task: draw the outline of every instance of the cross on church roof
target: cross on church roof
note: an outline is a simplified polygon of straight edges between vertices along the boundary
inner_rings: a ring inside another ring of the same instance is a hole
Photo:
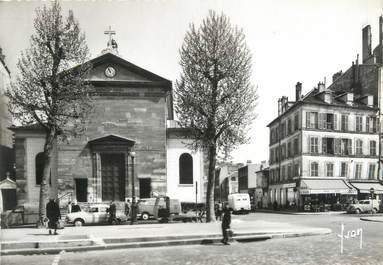
[[[109,41],[110,43],[112,39],[112,35],[114,35],[117,33],[113,30],[111,30],[111,26],[109,26],[109,30],[104,31],[104,34],[109,35]]]
[[[115,31],[111,29],[111,26],[109,26],[109,30],[104,31],[104,34],[109,35],[109,39],[107,43],[107,49],[103,50],[103,54],[105,52],[111,52],[119,54],[118,53],[117,49],[118,47],[118,46],[116,42],[112,37],[112,35],[115,35],[116,33]]]

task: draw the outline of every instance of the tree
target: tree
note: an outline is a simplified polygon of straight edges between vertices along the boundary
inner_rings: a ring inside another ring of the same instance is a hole
[[[237,145],[246,143],[248,139],[246,135],[249,126],[255,117],[254,110],[257,98],[256,91],[250,83],[252,57],[245,41],[245,36],[242,30],[232,26],[228,17],[223,14],[217,15],[214,11],[210,11],[208,17],[203,20],[202,25],[197,29],[192,23],[185,37],[184,42],[180,50],[180,64],[182,68],[180,79],[176,81],[175,98],[175,109],[180,121],[180,127],[189,128],[193,140],[192,147],[196,149],[201,148],[207,152],[208,160],[208,180],[206,201],[208,222],[214,220],[214,196],[215,168],[218,154],[223,152],[227,156]]]
[[[92,108],[91,93],[93,88],[85,79],[91,66],[87,61],[89,52],[85,40],[85,34],[80,31],[79,23],[75,19],[71,10],[66,20],[62,17],[60,4],[56,0],[51,5],[36,9],[36,16],[34,20],[34,32],[31,37],[30,47],[22,53],[17,65],[19,72],[18,76],[6,93],[9,98],[9,110],[17,121],[24,125],[39,124],[44,130],[46,134],[44,148],[44,166],[43,175],[40,187],[39,216],[40,226],[45,215],[45,206],[48,198],[48,182],[50,175],[51,163],[53,154],[52,149],[58,138],[63,139],[68,136],[81,134],[84,128],[85,118]]]

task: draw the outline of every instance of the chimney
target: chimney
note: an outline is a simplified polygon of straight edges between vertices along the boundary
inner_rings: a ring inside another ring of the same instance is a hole
[[[379,18],[379,45],[382,45],[383,43],[383,16],[382,14]]]
[[[301,99],[302,87],[302,83],[298,82],[297,83],[295,87],[296,89],[296,101],[299,101]]]
[[[281,100],[283,99],[279,98],[278,101],[278,116],[282,114],[282,104]]]
[[[372,26],[368,25],[362,29],[362,62],[365,63],[365,62],[371,55],[371,27]]]
[[[321,92],[325,91],[325,87],[324,83],[320,82],[318,84],[318,91]]]

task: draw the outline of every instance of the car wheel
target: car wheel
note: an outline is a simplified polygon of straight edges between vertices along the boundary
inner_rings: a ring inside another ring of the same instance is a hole
[[[145,212],[146,213],[142,213],[141,215],[141,219],[147,221],[145,220],[149,220],[149,214]]]
[[[360,209],[356,209],[355,212],[356,214],[360,214],[361,212],[361,210]]]
[[[74,226],[78,226],[79,227],[84,225],[84,220],[80,219],[76,219],[74,222]]]

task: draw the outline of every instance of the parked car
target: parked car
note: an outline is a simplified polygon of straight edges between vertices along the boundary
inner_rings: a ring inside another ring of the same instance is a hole
[[[96,204],[92,205],[86,210],[81,209],[81,211],[67,214],[66,219],[66,223],[70,224],[74,224],[75,226],[79,226],[91,224],[109,224],[109,212],[108,214],[109,205],[105,204]],[[127,217],[122,211],[116,211],[116,223],[118,224],[127,221]]]
[[[143,220],[147,220],[151,217],[154,216],[154,209],[156,198],[146,198],[144,199],[140,199],[137,204],[138,208],[138,216]],[[170,214],[174,214],[177,215],[181,213],[181,204],[179,200],[177,199],[170,199],[170,208],[169,210]],[[158,203],[159,208],[166,208],[166,204],[164,198],[160,198],[159,205]]]
[[[233,193],[235,194],[230,194],[228,197],[228,203],[229,209],[233,211],[233,213],[243,212],[244,213],[249,213],[251,209],[250,202],[250,198],[248,193]]]
[[[361,200],[357,202],[350,204],[350,205],[347,210],[348,213],[358,213],[356,214],[367,212],[373,211],[371,212],[375,213],[379,211],[380,200]]]

